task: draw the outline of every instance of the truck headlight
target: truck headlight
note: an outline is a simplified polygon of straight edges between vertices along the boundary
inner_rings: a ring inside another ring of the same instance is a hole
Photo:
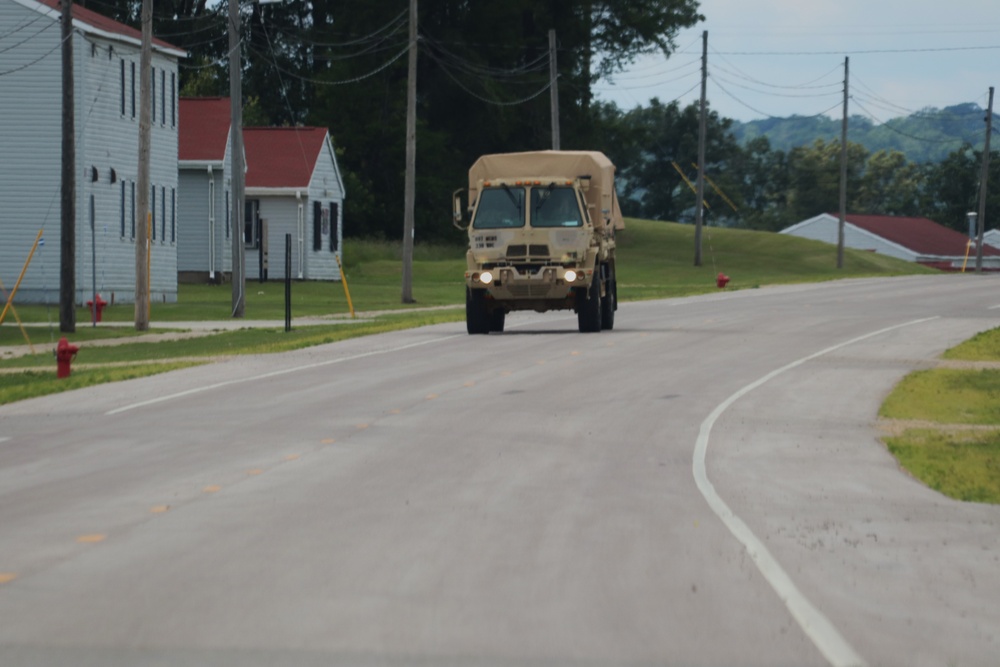
[[[487,285],[493,282],[493,277],[492,273],[488,271],[485,271],[480,274],[479,279],[482,283]]]
[[[564,275],[564,278],[566,282],[570,283],[574,282],[577,278],[577,273],[572,270],[567,270]]]

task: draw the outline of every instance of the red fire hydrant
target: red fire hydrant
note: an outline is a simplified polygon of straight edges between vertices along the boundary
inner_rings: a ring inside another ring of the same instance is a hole
[[[717,287],[721,289],[721,288],[725,288],[728,283],[730,279],[728,276],[720,272],[717,276]]]
[[[100,294],[96,294],[95,300],[89,300],[85,303],[90,307],[95,322],[102,322],[102,312],[107,303],[101,296]]]
[[[71,372],[71,362],[79,350],[78,346],[70,344],[66,337],[61,337],[54,352],[57,360],[57,378],[66,378],[70,376]]]

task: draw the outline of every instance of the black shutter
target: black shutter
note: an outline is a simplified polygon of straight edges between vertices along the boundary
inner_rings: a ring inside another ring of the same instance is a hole
[[[313,251],[319,251],[322,247],[322,241],[321,237],[322,233],[322,204],[318,201],[314,201],[314,217],[313,230],[314,234],[313,243]]]
[[[339,215],[339,205],[335,202],[330,202],[330,251],[335,253],[338,249],[338,237]]]

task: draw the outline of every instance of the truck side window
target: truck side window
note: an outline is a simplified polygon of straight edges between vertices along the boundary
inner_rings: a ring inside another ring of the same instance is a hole
[[[524,226],[524,206],[525,194],[523,188],[500,187],[493,187],[482,190],[472,226],[477,229],[514,228]]]
[[[583,225],[579,205],[574,189],[565,187],[552,187],[546,188],[534,187],[531,193],[531,210],[532,214],[531,223],[532,227],[579,227]]]

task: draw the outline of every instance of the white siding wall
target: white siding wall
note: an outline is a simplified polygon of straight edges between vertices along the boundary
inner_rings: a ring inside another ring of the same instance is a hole
[[[341,279],[336,257],[341,253],[343,207],[344,195],[332,147],[328,139],[321,150],[309,189],[309,202],[307,210],[308,222],[307,228],[308,234],[306,268],[306,279]],[[337,235],[336,244],[336,255],[331,249],[330,234],[322,234],[320,251],[314,250],[312,217],[314,201],[320,201],[322,208],[330,210],[330,219],[329,232]]]
[[[285,268],[285,234],[291,234],[292,242],[292,278],[298,278],[300,269],[300,254],[298,244],[298,202],[294,196],[268,196],[256,197],[248,194],[247,199],[256,199],[260,202],[259,217],[267,222],[268,258],[268,269],[267,274],[269,280],[283,280]],[[246,276],[248,280],[257,280],[259,276],[259,249],[246,248]],[[305,252],[309,248],[307,235],[305,239]]]
[[[76,300],[80,305],[91,298],[94,287],[105,299],[123,303],[134,301],[135,248],[132,233],[132,185],[138,178],[138,98],[135,118],[131,112],[133,62],[137,97],[139,52],[135,46],[73,32],[74,58],[76,156]],[[0,77],[0,143],[5,149],[0,175],[0,278],[14,282],[38,229],[44,229],[45,246],[37,254],[18,294],[18,301],[58,303],[60,252],[61,67],[58,16],[32,22],[35,31],[47,24],[54,26],[0,55],[0,73],[38,59],[24,70]],[[175,60],[154,52],[153,65],[156,69],[156,118],[152,126],[151,183],[156,189],[156,239],[151,248],[151,300],[173,302],[177,299],[175,201],[177,186],[177,68]],[[38,14],[14,3],[0,2],[0,35],[10,33],[12,28],[37,18]],[[122,181],[125,185],[126,230],[122,237]],[[125,115],[122,111],[121,63],[125,62]],[[0,42],[0,49],[11,46]]]
[[[227,209],[226,188],[228,174],[220,164],[209,171],[207,166],[181,169],[179,173],[178,206],[178,271],[208,273],[214,270],[216,279],[231,266],[231,242],[226,232]]]
[[[55,11],[53,19],[39,18],[38,14],[12,2],[0,2],[0,90],[0,145],[2,152],[0,163],[0,278],[9,290],[13,287],[28,256],[39,230],[43,230],[44,245],[38,248],[18,293],[17,301],[59,303],[60,250],[59,235],[60,219],[61,83],[60,26]]]

